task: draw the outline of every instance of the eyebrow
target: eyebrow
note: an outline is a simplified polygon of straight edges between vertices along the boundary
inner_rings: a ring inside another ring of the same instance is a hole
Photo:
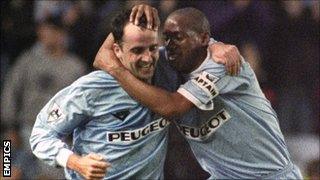
[[[168,32],[164,31],[163,34],[166,35],[177,35],[182,33],[179,31],[175,31],[171,32],[173,31]]]
[[[154,46],[159,46],[159,43],[154,43],[156,44],[151,44],[151,45],[146,47],[144,46],[136,46],[129,48],[129,51],[137,49],[144,49],[142,50],[147,49]]]
[[[135,46],[128,49],[139,48],[143,48],[152,46],[156,46],[160,44],[159,43],[156,43],[152,44],[148,46]]]

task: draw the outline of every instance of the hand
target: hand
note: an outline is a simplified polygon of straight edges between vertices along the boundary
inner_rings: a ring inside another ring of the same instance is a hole
[[[130,23],[131,21],[134,25],[138,25],[139,24],[139,20],[144,13],[146,15],[147,23],[147,28],[149,29],[158,30],[159,26],[160,26],[160,22],[157,9],[148,5],[144,4],[139,4],[141,5],[135,5],[132,9],[130,16]]]
[[[229,74],[233,76],[239,74],[242,62],[241,61],[241,56],[237,47],[233,45],[225,44],[221,42],[217,42],[212,44],[209,46],[209,49],[211,53],[211,58],[217,63],[224,64],[228,73]]]
[[[76,171],[82,175],[85,179],[102,179],[105,177],[107,168],[109,168],[110,164],[104,160],[102,156],[101,156],[97,154],[91,153],[83,157],[82,155],[82,157],[75,154],[72,154],[69,158],[67,162],[67,167]]]
[[[122,68],[124,68],[122,64],[116,56],[112,48],[112,47],[114,43],[114,38],[112,33],[110,33],[100,48],[95,58],[93,65],[95,68],[103,70],[112,74],[112,72]]]

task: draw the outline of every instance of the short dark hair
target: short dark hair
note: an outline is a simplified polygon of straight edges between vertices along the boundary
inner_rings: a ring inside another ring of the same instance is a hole
[[[124,28],[127,24],[129,21],[130,16],[131,12],[131,9],[127,9],[127,10],[122,11],[116,15],[116,17],[112,20],[111,25],[111,31],[113,34],[115,42],[119,44],[120,43],[122,42],[123,32]],[[144,13],[140,19],[139,18],[139,22],[138,26],[145,28],[147,27],[147,20],[145,15]]]
[[[192,7],[186,7],[188,8],[184,8],[176,10],[169,15],[169,17],[172,16],[179,15],[177,16],[185,17],[185,21],[183,22],[187,23],[189,28],[198,33],[200,33],[207,32],[210,36],[210,25],[208,20],[204,13],[197,9]]]
[[[42,21],[38,23],[40,24],[38,25],[48,25],[53,27],[57,29],[64,30],[64,31],[68,29],[67,28],[65,24],[63,23],[62,18],[60,15],[51,15],[47,17]]]

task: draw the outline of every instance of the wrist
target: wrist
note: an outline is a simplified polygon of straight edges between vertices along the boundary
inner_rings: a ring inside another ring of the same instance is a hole
[[[78,172],[79,172],[79,166],[78,168],[79,162],[81,157],[80,156],[75,154],[71,154],[68,159],[66,165],[67,168],[74,170]]]
[[[63,149],[60,149],[56,157],[56,160],[57,164],[58,164],[63,167],[66,167],[67,165],[66,166],[69,156],[73,154],[74,153],[70,150],[66,148],[61,148]]]
[[[119,78],[126,73],[127,69],[122,66],[117,66],[119,67],[114,68],[109,71],[110,75],[111,75],[117,79]]]

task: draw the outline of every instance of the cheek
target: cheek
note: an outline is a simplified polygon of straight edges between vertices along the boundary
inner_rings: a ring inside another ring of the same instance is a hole
[[[128,59],[124,53],[120,52],[118,52],[117,55],[118,58],[123,65],[127,68],[128,68],[128,61],[125,59]]]
[[[191,42],[187,41],[185,41],[185,42],[180,44],[180,48],[182,53],[184,54],[188,54],[192,48],[193,44]]]
[[[159,58],[159,53],[156,53],[152,55],[153,60],[157,61]]]
[[[191,54],[197,54],[197,50],[196,52],[197,47],[196,42],[188,42],[190,43],[186,43],[183,47],[183,51],[185,56],[190,57],[193,55]]]
[[[124,56],[123,57],[123,63],[128,69],[130,66],[130,69],[135,67],[136,63],[138,62],[139,56],[132,54],[128,54]]]

